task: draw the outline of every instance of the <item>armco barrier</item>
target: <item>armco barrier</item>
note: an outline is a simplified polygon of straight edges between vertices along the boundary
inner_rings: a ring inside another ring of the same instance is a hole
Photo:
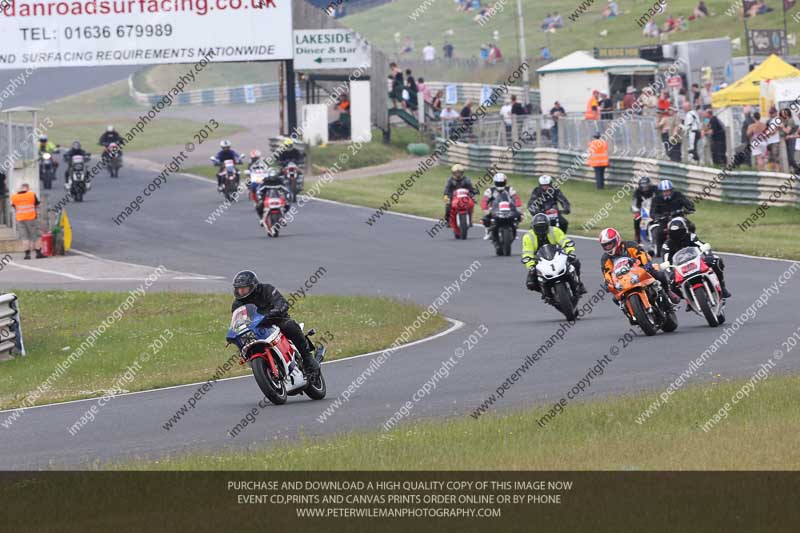
[[[620,186],[644,175],[672,181],[678,189],[686,193],[693,199],[701,196],[709,200],[743,204],[754,204],[764,201],[791,177],[788,173],[741,171],[733,170],[720,178],[722,170],[718,169],[645,158],[611,157],[609,167],[606,172],[606,183]],[[546,148],[520,149],[512,159],[506,146],[483,146],[454,143],[439,161],[443,164],[460,163],[474,170],[484,170],[495,163],[501,171],[526,175],[550,174],[556,180],[566,172],[570,178],[594,182],[594,171],[585,163],[587,154]],[[793,189],[773,202],[777,205],[800,207],[799,183]]]
[[[12,293],[0,295],[0,361],[12,359],[15,352],[25,356],[24,345],[22,339],[17,300],[17,296]]]
[[[234,87],[226,87],[192,90],[184,91],[173,100],[172,105],[209,105],[242,104],[260,102],[277,102],[279,98],[279,87],[277,82],[257,84]],[[162,99],[163,95],[158,93],[145,93],[137,91],[133,82],[133,76],[129,76],[128,81],[130,95],[138,105],[151,106]],[[301,86],[296,84],[296,95],[298,100],[303,97]]]

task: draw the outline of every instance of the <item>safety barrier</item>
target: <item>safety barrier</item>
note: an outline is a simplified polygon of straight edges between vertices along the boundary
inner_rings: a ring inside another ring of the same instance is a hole
[[[268,83],[247,85],[235,87],[226,87],[191,90],[185,91],[174,98],[172,105],[209,105],[242,104],[261,102],[277,102],[279,98],[279,85],[277,81]],[[149,106],[154,105],[163,98],[162,94],[140,92],[135,88],[132,75],[128,79],[130,95],[138,105]],[[296,84],[296,91],[297,100],[303,98],[300,84]]]
[[[17,297],[14,293],[0,294],[0,361],[12,359],[15,352],[25,356],[24,344],[22,338]]]
[[[661,160],[636,157],[612,157],[606,173],[606,182],[612,185],[621,186],[643,175],[672,180],[677,188],[694,198],[701,197],[708,200],[742,204],[754,204],[769,200],[772,194],[787,183],[792,175],[781,173],[730,170],[726,172],[720,169],[690,165]],[[511,158],[509,148],[502,146],[481,146],[454,142],[440,160],[444,164],[460,163],[471,169],[482,171],[495,163],[500,171],[528,175],[549,174],[557,180],[560,175],[584,181],[594,181],[594,172],[585,162],[587,153],[546,148],[520,149]],[[770,201],[776,205],[800,207],[800,197],[796,184],[793,189]],[[444,139],[438,138],[437,142],[442,143]]]
[[[449,87],[451,92],[455,91],[456,99],[458,103],[463,104],[468,98],[477,106],[481,104],[481,99],[483,94],[487,94],[501,86],[500,85],[473,83],[464,83],[433,81],[426,81],[425,84],[430,90],[432,97],[440,90],[447,96]],[[508,93],[501,93],[496,105],[502,105],[505,98],[515,95],[518,99],[522,99],[523,89],[521,86],[508,86]],[[535,113],[539,112],[541,100],[539,89],[529,89],[530,101]],[[391,90],[392,80],[387,80],[387,91]]]

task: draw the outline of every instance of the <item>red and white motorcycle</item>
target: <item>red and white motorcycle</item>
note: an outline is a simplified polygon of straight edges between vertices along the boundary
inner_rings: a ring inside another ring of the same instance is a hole
[[[722,296],[722,289],[718,277],[711,267],[706,263],[703,257],[711,248],[709,244],[705,243],[699,247],[687,247],[680,250],[672,256],[672,264],[665,262],[661,264],[662,269],[670,268],[673,272],[675,284],[680,287],[681,294],[692,311],[703,316],[710,327],[715,327],[725,322],[724,307],[725,302]]]

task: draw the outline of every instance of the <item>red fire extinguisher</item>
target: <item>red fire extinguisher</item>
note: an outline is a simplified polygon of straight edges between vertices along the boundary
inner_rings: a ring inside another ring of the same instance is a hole
[[[53,236],[51,232],[47,232],[42,234],[41,239],[41,250],[43,255],[48,257],[52,256],[53,252]]]

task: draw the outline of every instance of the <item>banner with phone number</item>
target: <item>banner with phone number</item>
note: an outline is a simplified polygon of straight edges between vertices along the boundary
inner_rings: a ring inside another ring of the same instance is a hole
[[[0,25],[4,33],[0,43],[0,69],[13,69],[67,66],[127,65],[165,63],[195,63],[204,57],[212,56],[214,61],[280,60],[292,58],[292,0],[0,0]]]

